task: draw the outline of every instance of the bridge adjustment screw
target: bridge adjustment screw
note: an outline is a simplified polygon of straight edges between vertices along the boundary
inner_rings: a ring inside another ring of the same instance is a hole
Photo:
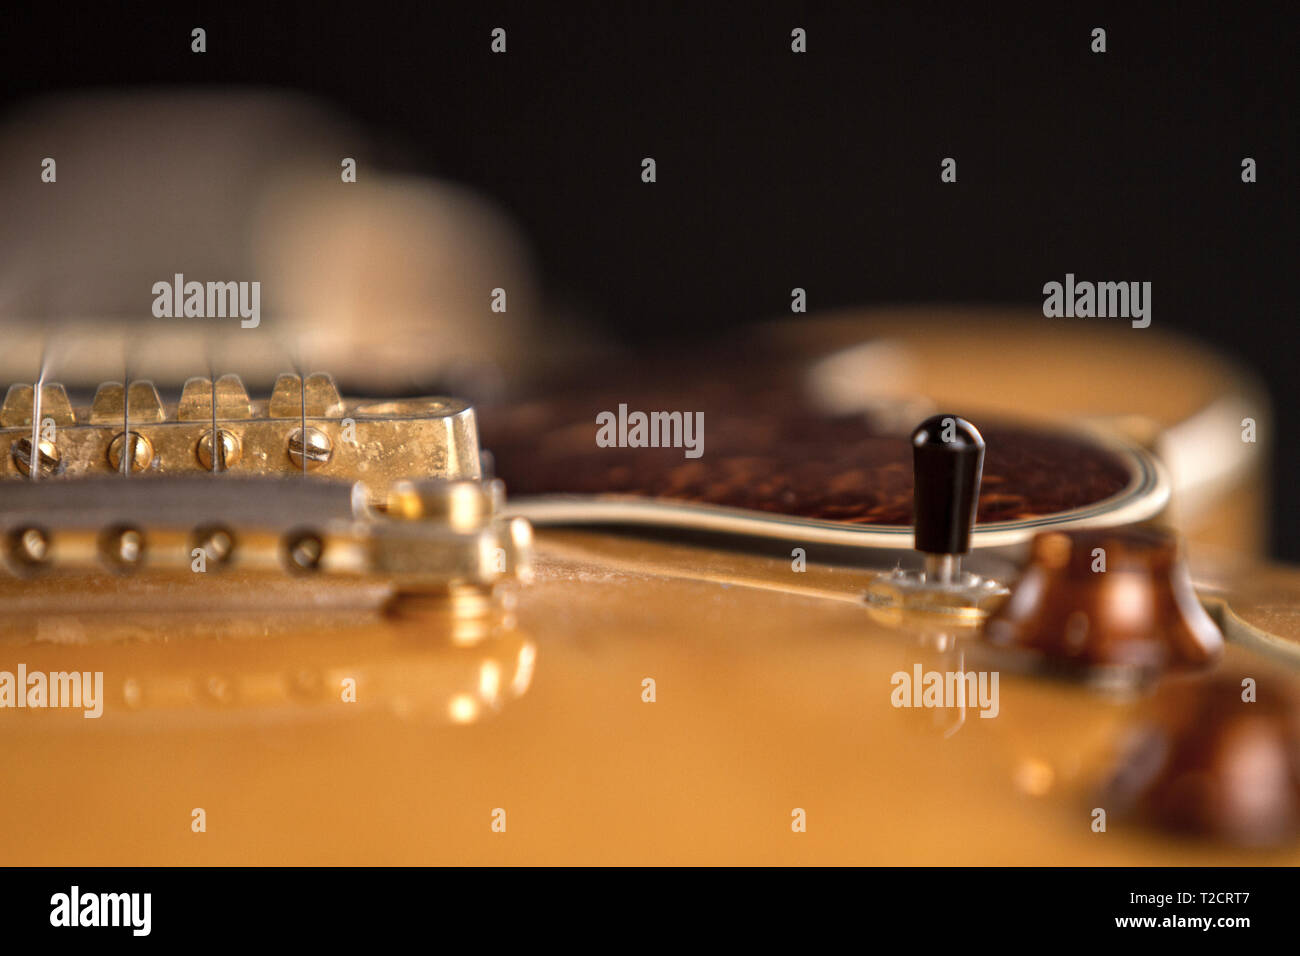
[[[120,433],[113,438],[108,449],[108,460],[114,471],[122,471],[124,454],[128,456],[131,472],[140,472],[146,469],[152,460],[153,450],[150,441],[138,432],[131,431]]]
[[[317,428],[308,426],[305,430],[301,428],[296,429],[290,434],[288,442],[288,456],[298,469],[315,470],[329,461],[332,455],[332,442],[326,434]]]
[[[197,445],[196,454],[199,463],[205,470],[221,472],[240,461],[242,446],[239,438],[231,431],[217,427],[216,434],[220,437],[216,444],[216,455],[214,461],[214,432],[210,429],[202,435]]]
[[[60,460],[60,454],[56,444],[52,441],[41,439],[39,443],[39,467],[41,476],[48,476],[53,474],[58,467]],[[11,454],[15,465],[22,474],[30,476],[31,472],[32,445],[31,439],[23,437],[15,441],[11,447]]]

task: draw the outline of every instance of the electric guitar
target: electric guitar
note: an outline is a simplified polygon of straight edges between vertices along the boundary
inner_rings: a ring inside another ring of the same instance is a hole
[[[0,749],[9,772],[0,812],[5,862],[36,864],[534,863],[1217,864],[1300,861],[1300,734],[1297,730],[1300,575],[1261,560],[1268,409],[1248,376],[1180,341],[953,313],[939,318],[897,314],[843,316],[756,331],[752,342],[684,360],[608,362],[527,383],[480,407],[452,398],[347,399],[329,375],[284,373],[261,394],[230,373],[173,382],[57,382],[49,375],[10,387],[0,413],[0,529],[6,614],[0,632]]]

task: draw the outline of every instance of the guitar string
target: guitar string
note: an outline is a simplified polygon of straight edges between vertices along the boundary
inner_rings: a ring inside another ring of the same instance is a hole
[[[216,388],[217,376],[213,359],[213,351],[211,336],[204,337],[204,349],[210,385],[211,415],[211,472],[215,475],[218,471],[218,459],[220,455],[224,468],[224,447],[217,429],[217,392]]]
[[[123,475],[130,478],[134,463],[135,451],[130,428],[130,389],[133,377],[132,366],[137,354],[135,345],[141,340],[138,335],[123,343],[123,448],[119,465]]]
[[[301,353],[294,347],[288,348],[291,363],[299,380],[300,392],[300,429],[299,429],[303,476],[307,476],[308,468],[307,458],[309,451],[306,427],[306,391],[305,378]]]
[[[49,356],[47,346],[43,344],[40,364],[37,380],[33,386],[32,427],[31,450],[29,457],[29,479],[37,482],[39,478],[41,460],[40,435],[43,390],[47,371],[47,365]]]
[[[130,478],[131,446],[129,423],[129,397],[130,381],[129,356],[124,354],[123,361],[123,445],[119,463],[119,468],[123,476]]]

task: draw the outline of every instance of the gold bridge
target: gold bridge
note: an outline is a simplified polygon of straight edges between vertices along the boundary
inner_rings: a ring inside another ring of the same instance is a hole
[[[379,579],[393,593],[440,593],[466,586],[487,592],[504,579],[528,580],[531,566],[532,529],[524,519],[501,516],[504,491],[500,481],[398,481],[377,501],[363,483],[258,478],[162,477],[139,482],[106,476],[78,480],[76,496],[67,494],[68,482],[24,482],[10,486],[0,504],[0,522],[6,568],[27,597],[42,591],[56,602],[87,576],[108,575],[125,583],[141,577],[151,589],[162,585],[171,604],[205,603],[222,580],[237,579],[247,592],[251,576],[288,572],[304,582],[327,575],[338,588],[350,581],[364,588]]]
[[[253,401],[237,375],[188,379],[176,404],[164,403],[150,380],[101,383],[89,406],[74,407],[62,384],[47,385],[12,384],[0,409],[0,477],[15,479],[73,478],[115,473],[127,475],[177,475],[225,471],[236,476],[286,475],[301,472],[338,480],[363,480],[378,489],[404,478],[480,479],[481,473],[474,410],[458,399],[439,397],[377,401],[344,401],[329,374],[280,374],[268,400]]]
[[[165,404],[149,380],[101,383],[88,406],[75,407],[61,384],[12,385],[0,410],[0,474],[11,480],[0,500],[0,545],[9,582],[33,600],[61,601],[88,575],[119,581],[113,588],[86,591],[129,603],[132,589],[164,587],[171,602],[202,606],[238,580],[247,594],[250,577],[283,572],[302,585],[279,595],[319,603],[322,589],[305,581],[326,577],[335,591],[353,582],[361,595],[492,590],[500,581],[529,577],[532,536],[527,521],[503,517],[504,485],[483,475],[474,409],[463,401],[445,397],[345,402],[329,374],[281,374],[267,400],[253,401],[236,375],[188,379],[177,404]]]

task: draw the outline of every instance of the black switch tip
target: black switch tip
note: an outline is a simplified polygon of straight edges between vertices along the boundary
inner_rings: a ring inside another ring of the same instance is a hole
[[[953,415],[937,415],[923,421],[912,434],[914,474],[914,547],[927,554],[958,555],[968,552],[981,478],[985,444],[978,430],[970,422]]]

